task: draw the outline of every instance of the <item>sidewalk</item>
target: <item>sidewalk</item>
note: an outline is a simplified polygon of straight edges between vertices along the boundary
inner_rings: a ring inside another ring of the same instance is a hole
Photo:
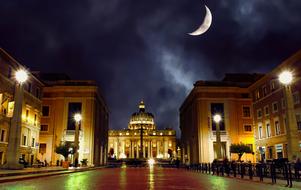
[[[0,183],[2,183],[14,181],[29,179],[40,177],[52,176],[56,175],[67,174],[71,173],[78,172],[93,170],[98,169],[104,167],[88,167],[70,168],[68,169],[60,167],[43,167],[41,168],[26,168],[22,170],[0,170]]]

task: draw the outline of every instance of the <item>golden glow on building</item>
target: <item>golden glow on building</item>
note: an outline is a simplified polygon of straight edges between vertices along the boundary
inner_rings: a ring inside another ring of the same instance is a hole
[[[176,149],[176,134],[175,130],[170,129],[160,130],[156,129],[156,127],[153,114],[145,112],[145,105],[142,100],[138,106],[139,110],[138,112],[133,113],[128,124],[128,129],[118,130],[109,130],[109,146],[108,153],[111,158],[123,159],[126,158],[139,158],[139,152],[141,149],[140,138],[140,134],[142,128],[143,131],[143,146],[142,150],[144,158],[160,158],[167,159],[175,155]]]

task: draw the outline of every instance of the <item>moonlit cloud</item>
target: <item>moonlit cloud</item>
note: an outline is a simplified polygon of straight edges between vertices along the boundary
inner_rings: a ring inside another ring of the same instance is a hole
[[[137,109],[137,105],[141,99],[145,100],[148,111],[154,112],[156,124],[161,128],[173,126],[179,133],[178,110],[196,80],[206,80],[221,79],[225,72],[267,72],[300,48],[301,40],[301,0],[273,0],[269,1],[259,0],[246,1],[240,0],[216,0],[206,1],[206,5],[210,8],[213,18],[211,28],[203,35],[196,37],[187,35],[201,23],[206,11],[201,1],[184,1],[164,0],[160,1],[112,0],[108,1],[100,0],[28,1],[9,0],[1,2],[0,12],[1,22],[0,39],[2,48],[6,49],[14,57],[32,70],[40,70],[48,72],[65,72],[75,79],[89,79],[96,80],[103,90],[110,109],[110,128],[126,128],[131,114]]]

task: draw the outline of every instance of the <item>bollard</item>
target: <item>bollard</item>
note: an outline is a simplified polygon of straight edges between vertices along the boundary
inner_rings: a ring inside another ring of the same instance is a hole
[[[250,162],[249,167],[249,173],[248,171],[249,175],[249,179],[251,179],[252,181],[253,177],[252,164]]]
[[[288,163],[288,167],[289,179],[290,184],[289,185],[290,189],[292,186],[292,176],[291,165],[292,164]]]
[[[241,171],[241,177],[243,180],[244,176],[245,170],[244,164],[240,164],[241,168],[240,173]]]
[[[275,162],[273,161],[270,165],[270,170],[271,174],[272,184],[275,184],[276,182],[276,173],[275,166]]]

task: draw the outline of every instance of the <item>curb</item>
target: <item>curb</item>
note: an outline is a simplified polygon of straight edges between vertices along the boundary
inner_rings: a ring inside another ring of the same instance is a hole
[[[52,172],[53,171],[37,173],[33,174],[26,174],[11,176],[4,177],[0,177],[0,183],[12,182],[17,181],[27,180],[37,178],[53,176],[67,174],[75,173],[80,172],[90,171],[104,168],[106,167],[95,167],[91,168],[83,169],[75,170],[77,169],[72,170],[68,170]]]

